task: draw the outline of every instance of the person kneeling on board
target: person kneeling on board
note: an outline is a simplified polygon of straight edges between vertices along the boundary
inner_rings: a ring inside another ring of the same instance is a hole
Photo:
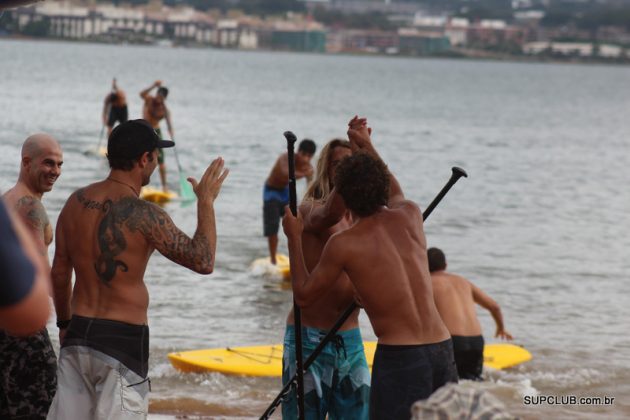
[[[299,306],[307,307],[326,293],[343,272],[347,274],[369,318],[378,340],[373,366],[369,410],[371,419],[409,419],[411,404],[420,399],[424,399],[445,383],[458,381],[450,335],[435,306],[426,256],[426,241],[423,230],[423,219],[417,205],[405,198],[398,182],[379,157],[371,141],[366,119],[356,117],[350,120],[348,134],[353,150],[353,155],[344,159],[336,169],[334,186],[352,216],[353,226],[332,235],[325,245],[318,262],[309,274],[303,254],[303,221],[286,210],[282,226],[288,238],[294,297]]]
[[[369,397],[370,375],[358,322],[359,309],[356,309],[340,329],[334,340],[330,342],[305,373],[305,404],[306,418],[325,418],[327,414],[332,419],[367,419],[369,414]],[[352,153],[349,141],[336,138],[325,145],[318,160],[315,178],[308,188],[298,210],[304,221],[304,230],[302,234],[303,251],[307,269],[312,270],[318,262],[325,244],[332,235],[350,227],[352,221],[341,197],[335,190],[333,182],[337,165]],[[341,272],[329,289],[311,304],[302,308],[301,313],[303,345],[303,357],[308,358],[331,327],[354,300],[354,289],[346,274]],[[296,373],[295,350],[295,335],[293,311],[288,315],[284,343],[283,366],[283,387]],[[287,400],[283,401],[282,408],[283,419],[290,420],[297,418],[297,399],[294,387]]]
[[[465,278],[445,271],[447,267],[445,255],[440,249],[433,247],[427,251],[429,267],[431,274],[435,302],[439,312],[451,335],[453,342],[455,360],[460,379],[481,380],[483,361],[484,340],[482,334],[481,327],[475,311],[475,303],[487,309],[491,314],[496,324],[496,330],[495,337],[512,340],[512,336],[505,330],[501,310],[498,304],[480,289]]]
[[[113,130],[108,142],[108,158],[111,170],[107,178],[78,190],[69,197],[59,216],[56,234],[56,247],[52,271],[54,298],[61,347],[58,368],[58,388],[47,418],[65,420],[147,418],[150,383],[148,377],[149,330],[147,325],[148,291],[143,278],[150,256],[155,249],[174,262],[202,274],[212,273],[215,261],[216,231],[213,204],[228,173],[222,158],[215,159],[198,182],[193,178],[189,178],[197,198],[197,228],[192,239],[177,227],[162,208],[138,198],[140,187],[147,184],[158,163],[158,149],[173,146],[173,142],[160,139],[151,126],[145,120],[133,120],[121,124]],[[75,274],[74,289],[71,280],[73,270]]]

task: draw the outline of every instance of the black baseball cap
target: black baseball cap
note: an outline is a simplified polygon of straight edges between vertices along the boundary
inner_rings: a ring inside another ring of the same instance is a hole
[[[169,140],[162,140],[153,128],[146,120],[139,119],[123,122],[114,129],[109,137],[107,151],[108,157],[117,158],[129,158],[131,159],[140,157],[145,152],[150,152],[157,148],[166,148],[173,147],[175,143]]]

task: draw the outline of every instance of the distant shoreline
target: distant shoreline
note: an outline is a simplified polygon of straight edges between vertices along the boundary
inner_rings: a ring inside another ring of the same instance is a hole
[[[106,45],[131,46],[144,46],[160,48],[173,48],[204,49],[246,52],[271,52],[337,56],[391,57],[397,58],[472,60],[477,61],[527,63],[538,64],[574,64],[624,66],[630,65],[630,59],[619,60],[596,58],[546,56],[532,55],[517,55],[494,52],[490,51],[461,48],[456,48],[444,54],[424,55],[376,53],[359,51],[325,52],[296,51],[281,49],[267,49],[261,48],[253,49],[219,48],[212,46],[190,43],[177,43],[171,41],[173,45],[161,45],[157,43],[125,42],[111,42],[85,39],[77,40],[65,38],[43,37],[34,37],[8,34],[10,35],[0,35],[0,41],[6,40],[19,41],[36,41]]]

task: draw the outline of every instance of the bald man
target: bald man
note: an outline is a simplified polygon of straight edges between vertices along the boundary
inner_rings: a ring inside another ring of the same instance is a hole
[[[45,419],[56,390],[56,357],[46,328],[29,337],[14,337],[0,330],[0,419],[11,418]],[[44,193],[51,191],[54,184],[60,175],[63,159],[61,147],[53,137],[40,132],[27,138],[22,147],[21,163],[18,181],[4,196],[6,206],[13,209],[15,214],[24,222],[46,264],[46,271],[51,272],[48,256],[48,247],[52,240],[53,232],[45,209],[41,201]]]

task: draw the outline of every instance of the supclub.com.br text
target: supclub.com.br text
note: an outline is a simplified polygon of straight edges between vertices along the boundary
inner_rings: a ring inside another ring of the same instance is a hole
[[[614,403],[615,397],[603,396],[587,397],[589,396],[563,395],[528,395],[523,397],[523,404],[526,405],[601,405],[613,405]]]

